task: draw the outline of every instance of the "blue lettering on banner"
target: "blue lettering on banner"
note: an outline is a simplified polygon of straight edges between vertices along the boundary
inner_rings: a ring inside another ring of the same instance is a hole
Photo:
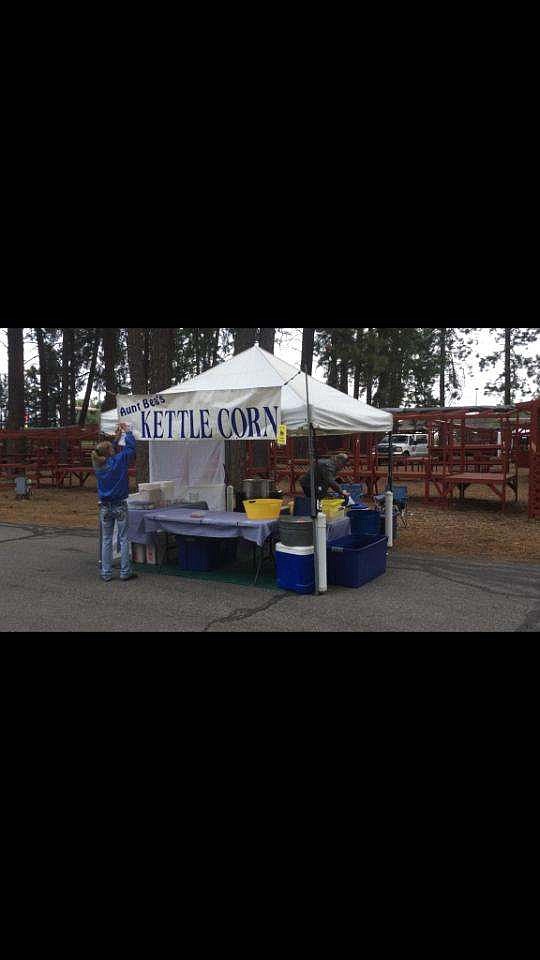
[[[127,407],[120,407],[120,417],[124,417],[133,414],[137,413],[140,409],[140,404],[134,404]]]
[[[163,411],[154,410],[154,439],[163,439]],[[161,433],[158,432],[160,429]]]
[[[241,439],[245,436],[247,428],[247,419],[242,409],[237,407],[233,411],[231,417],[231,423],[234,431],[237,437]],[[237,414],[240,414],[242,421],[242,433],[240,433],[238,426],[238,419]]]
[[[210,410],[200,410],[201,431],[201,435],[203,439],[210,439],[213,435],[211,427],[210,428],[209,418]],[[207,434],[206,430],[210,431]]]
[[[120,418],[132,417],[135,426],[134,415],[140,414],[140,432],[143,440],[206,440],[219,436],[226,440],[239,439],[274,439],[277,435],[279,415],[279,406],[270,406],[224,407],[218,410],[210,408],[178,409],[155,409],[163,402],[167,402],[165,398],[156,396],[143,398],[136,404],[118,407]]]
[[[278,407],[274,405],[275,415],[275,419],[271,412],[269,407],[264,406],[264,412],[267,419],[265,433],[266,436],[268,432],[268,420],[270,420],[271,425],[273,429],[275,435],[277,435],[277,427],[278,411]]]
[[[249,437],[253,437],[256,431],[256,436],[261,437],[261,432],[259,424],[260,416],[260,412],[257,408],[251,407],[247,407],[247,414],[249,427],[249,431],[248,433]]]
[[[190,423],[190,439],[200,439],[200,433],[195,434],[194,421],[194,411],[190,409],[189,413]]]
[[[229,412],[227,408],[222,408],[218,414],[217,421],[218,431],[221,436],[225,439],[231,439],[233,434],[231,433],[227,435],[224,431],[222,418],[225,413],[229,418]]]
[[[149,428],[148,422],[148,418],[150,414],[142,412],[141,415],[141,424],[142,428],[141,431],[142,435],[142,439],[152,439]]]
[[[185,419],[188,415],[188,411],[184,410],[179,410],[178,415],[181,419],[180,439],[186,439],[185,432]]]
[[[164,412],[165,417],[168,418],[168,439],[173,439],[173,417],[177,418],[178,414],[174,411],[168,410]]]

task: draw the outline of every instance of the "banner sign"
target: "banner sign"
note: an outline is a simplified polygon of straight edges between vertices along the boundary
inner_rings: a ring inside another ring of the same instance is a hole
[[[158,394],[146,396],[119,396],[117,408],[119,422],[128,422],[136,439],[146,441],[161,440],[165,441],[218,439],[233,440],[276,440],[281,420],[281,386],[250,390],[218,390],[171,394]]]

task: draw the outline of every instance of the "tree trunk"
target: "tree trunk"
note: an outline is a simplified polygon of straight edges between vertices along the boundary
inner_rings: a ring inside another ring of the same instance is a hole
[[[511,377],[511,334],[512,328],[504,328],[505,334],[505,369],[504,392],[504,401],[505,405],[510,406],[512,402]]]
[[[177,328],[151,328],[149,337],[150,351],[149,378],[149,393],[158,393],[170,387],[172,383],[174,344],[177,332]],[[149,479],[149,467],[148,463],[149,451],[148,443],[137,444],[137,449],[144,446],[144,452],[141,459],[141,464],[139,468],[139,454],[137,465],[137,478],[139,481],[139,471],[145,471],[145,476]]]
[[[372,403],[373,379],[372,373],[368,373],[366,384],[366,403],[370,406]]]
[[[259,346],[263,349],[272,354],[274,354],[275,340],[276,328],[260,328],[259,335]]]
[[[217,364],[217,360],[219,351],[219,341],[221,330],[221,328],[217,328],[215,334],[214,342],[213,346],[212,363],[212,368]]]
[[[201,362],[199,344],[199,328],[193,328],[194,347],[195,361],[196,367],[196,371],[197,377],[201,372]]]
[[[42,328],[35,328],[38,347],[40,374],[40,426],[46,429],[49,425],[49,389],[48,366],[48,359],[43,330]]]
[[[72,425],[76,424],[77,415],[76,414],[76,377],[77,371],[74,344],[74,331],[72,328],[71,335],[71,357],[69,373],[69,423]]]
[[[8,327],[8,413],[7,428],[13,430],[24,429],[25,413],[24,368],[24,328],[14,327]]]
[[[355,399],[359,399],[360,391],[360,386],[362,377],[363,355],[363,343],[364,333],[363,328],[357,328],[355,344],[356,348],[355,352],[354,375],[354,387],[353,394]]]
[[[73,328],[63,328],[62,347],[62,365],[61,388],[60,417],[60,424],[63,428],[69,425],[69,399],[70,377],[70,370],[73,363],[73,344],[74,340],[73,333]]]
[[[339,390],[344,393],[348,395],[348,386],[349,366],[347,360],[341,360],[339,366]]]
[[[440,396],[439,401],[441,407],[445,407],[446,403],[445,392],[446,366],[446,338],[447,328],[440,328],[439,334],[440,340]]]
[[[118,390],[116,372],[118,328],[111,328],[107,327],[103,329],[103,348],[105,372],[105,398],[102,405],[102,413],[117,408],[117,401],[116,397]]]
[[[128,365],[129,365],[132,393],[136,395],[146,395],[149,391],[148,381],[149,365],[149,331],[145,328],[127,328]],[[136,458],[137,482],[142,483],[149,481],[149,450],[147,442],[136,441]]]
[[[149,387],[151,393],[157,393],[170,387],[172,382],[173,345],[176,334],[176,329],[170,328],[152,328],[150,332],[150,382]]]
[[[233,328],[234,340],[234,353],[235,355],[244,351],[254,346],[257,338],[258,328]]]
[[[144,328],[127,328],[127,339],[128,361],[131,383],[131,389],[133,394],[138,395],[146,395],[148,392],[148,370],[147,347],[147,330]]]
[[[307,372],[311,377],[313,370],[314,341],[315,337],[315,328],[303,328],[301,367],[302,371]]]
[[[79,426],[84,426],[86,422],[95,376],[98,355],[101,338],[101,331],[96,328],[95,338],[89,374],[86,389],[85,396],[79,418]]]
[[[245,477],[245,467],[247,452],[246,442],[241,440],[225,441],[225,459],[227,475],[227,482],[233,486],[235,491],[239,491],[241,482]],[[234,354],[236,355],[252,347],[255,343],[258,328],[233,328],[234,338]]]

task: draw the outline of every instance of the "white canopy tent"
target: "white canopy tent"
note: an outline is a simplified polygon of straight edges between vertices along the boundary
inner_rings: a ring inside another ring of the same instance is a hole
[[[337,435],[365,432],[389,433],[394,425],[392,415],[353,398],[305,374],[290,364],[269,353],[258,346],[254,346],[196,377],[162,392],[165,397],[195,393],[202,404],[212,406],[218,396],[249,396],[250,391],[272,388],[280,391],[281,424],[286,426],[290,436],[308,435],[310,423],[318,434]],[[150,440],[150,480],[180,480],[189,500],[201,497],[207,501],[211,510],[225,509],[225,485],[224,481],[225,445],[224,439],[197,439],[187,440]],[[117,410],[102,415],[102,428],[105,433],[113,434],[118,421]],[[318,572],[317,554],[321,556],[324,583],[326,583],[326,552],[316,545],[316,568]],[[129,397],[118,397],[119,407],[129,407]],[[319,575],[317,571],[317,592],[319,588]],[[307,391],[306,386],[309,391],[309,418]]]
[[[308,435],[306,392],[306,375],[290,364],[256,345],[192,379],[163,391],[165,396],[199,393],[208,402],[214,395],[237,391],[242,395],[259,388],[281,388],[281,423],[286,425],[289,434],[295,436]],[[150,480],[154,481],[175,479],[179,481],[183,489],[208,500],[217,509],[223,506],[225,497],[224,470],[225,454],[224,439],[211,440],[149,441]],[[362,432],[386,433],[392,429],[392,415],[353,398],[309,376],[308,380],[311,421],[317,434],[338,435]],[[104,433],[113,435],[118,422],[118,412],[114,410],[102,414],[101,425]],[[118,396],[119,405],[129,403],[129,397]]]
[[[307,431],[306,376],[297,368],[257,346],[253,346],[200,375],[162,392],[166,396],[177,394],[199,392],[209,394],[218,391],[246,390],[268,387],[281,387],[281,423],[286,425],[290,435],[305,435]],[[388,433],[392,428],[393,422],[392,415],[353,398],[313,378],[308,377],[312,425],[318,433],[337,435],[362,432]],[[118,419],[116,410],[102,415],[101,422],[103,431],[109,434],[114,433]],[[123,404],[129,401],[127,397],[119,397]]]

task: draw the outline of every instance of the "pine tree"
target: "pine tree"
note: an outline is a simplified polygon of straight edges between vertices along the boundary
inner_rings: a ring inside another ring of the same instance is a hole
[[[148,328],[140,328],[130,327],[126,329],[127,337],[127,349],[131,387],[131,392],[136,395],[146,395],[149,390],[149,361],[150,345]],[[149,482],[149,452],[147,443],[136,441],[136,478],[139,483]]]
[[[232,328],[234,339],[234,353],[235,355],[244,351],[255,345],[257,339],[258,331],[258,327],[252,328],[238,327],[236,328]]]
[[[139,395],[146,395],[149,390],[149,332],[148,328],[141,328],[129,327],[127,330],[127,350],[132,394]]]
[[[25,383],[24,372],[24,327],[7,327],[8,339],[8,429],[17,430],[24,428],[25,413],[24,390]]]
[[[150,328],[150,393],[156,393],[167,389],[172,385],[173,367],[173,360],[177,328]]]
[[[240,489],[241,481],[246,478],[244,473],[247,453],[246,441],[241,440],[225,441],[225,456],[227,476],[227,480],[236,490]],[[234,354],[236,355],[248,349],[254,345],[257,337],[257,328],[231,328],[234,339]]]
[[[181,383],[202,373],[215,366],[224,358],[229,348],[230,331],[220,327],[182,327],[178,329],[175,343],[173,373],[173,382]]]
[[[85,394],[79,417],[79,426],[84,426],[86,422],[96,373],[98,356],[101,340],[102,332],[99,328],[95,328],[91,359],[87,380]]]
[[[301,367],[302,371],[306,372],[311,376],[313,372],[313,365],[315,338],[315,328],[303,328],[302,333],[302,344]]]
[[[442,407],[446,406],[449,392],[452,402],[460,398],[464,384],[460,381],[458,365],[461,365],[471,357],[473,342],[472,336],[478,328],[474,327],[436,327],[438,344],[436,348],[438,353],[439,361],[439,405]],[[470,374],[473,370],[469,365]]]
[[[70,384],[74,359],[74,332],[73,328],[63,328],[62,333],[62,378],[61,399],[60,418],[61,426],[68,426],[70,422]]]
[[[488,368],[502,367],[494,381],[486,385],[485,392],[489,395],[502,395],[506,406],[516,402],[518,395],[528,397],[535,393],[539,385],[540,358],[537,354],[534,358],[524,354],[523,348],[539,342],[540,336],[540,327],[519,328],[489,328],[497,348],[486,357],[479,357],[479,366],[482,371]]]
[[[8,394],[7,375],[3,374],[0,374],[0,429],[6,428],[7,422]]]
[[[35,331],[38,347],[39,362],[40,382],[40,426],[46,429],[49,425],[49,393],[48,370],[48,361],[44,330],[42,327],[36,327]]]
[[[116,370],[118,357],[118,342],[119,328],[105,327],[103,331],[102,341],[104,372],[105,390],[105,396],[102,406],[102,411],[104,412],[116,409],[117,405],[118,382]]]
[[[263,349],[272,354],[274,353],[276,331],[276,327],[261,327],[259,330],[259,346]]]

